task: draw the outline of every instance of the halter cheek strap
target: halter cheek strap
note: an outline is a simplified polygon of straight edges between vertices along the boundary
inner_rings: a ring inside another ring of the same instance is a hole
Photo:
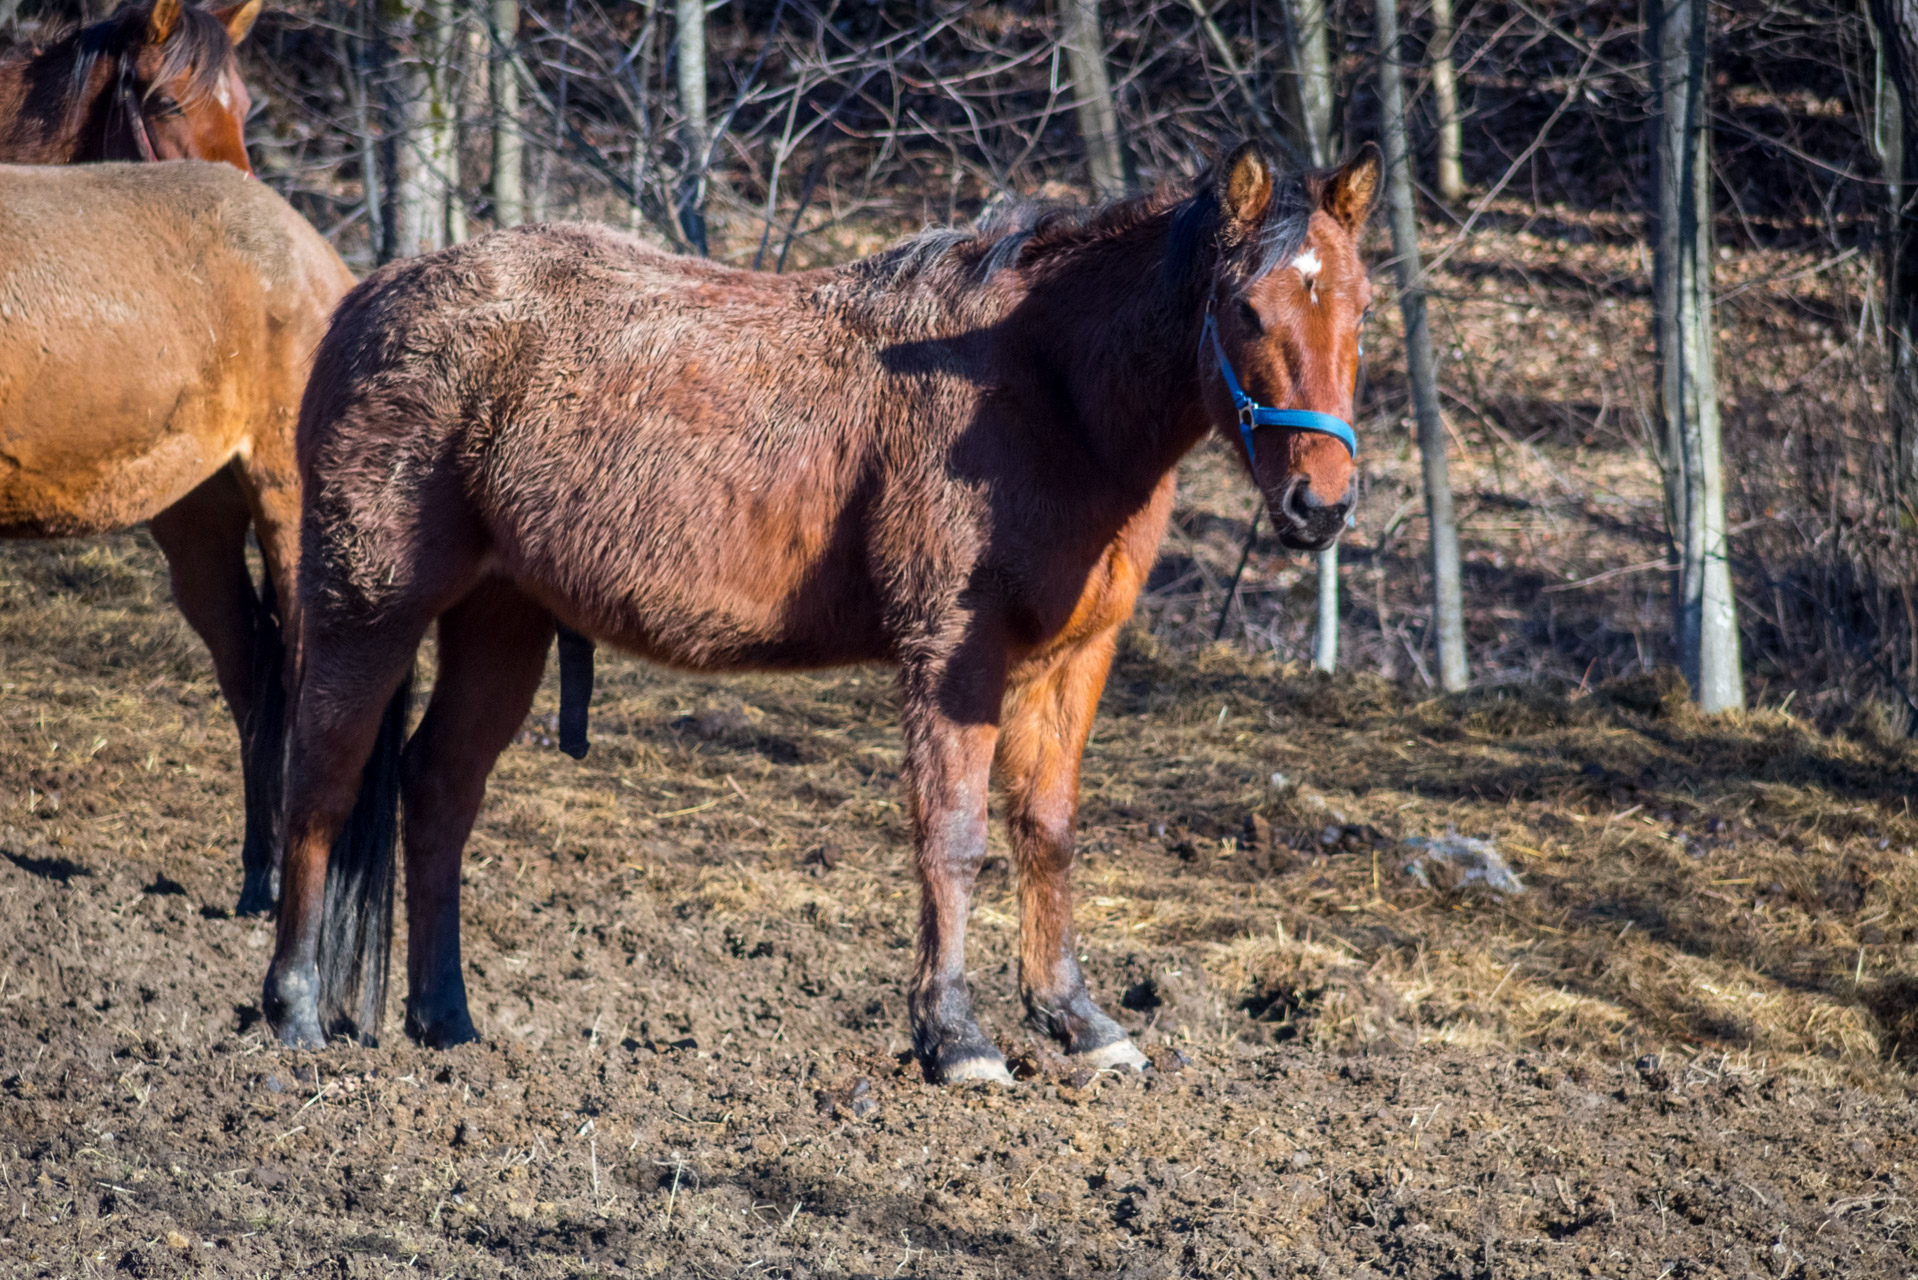
[[[120,68],[119,81],[120,109],[127,122],[141,160],[148,163],[157,162],[158,157],[154,148],[145,115],[134,82],[131,63],[123,58]]]
[[[1232,398],[1237,414],[1239,430],[1250,461],[1254,456],[1253,431],[1261,427],[1280,427],[1332,436],[1345,446],[1352,458],[1356,459],[1356,436],[1351,425],[1334,415],[1303,409],[1280,409],[1262,406],[1244,391],[1223,348],[1213,315],[1207,310],[1201,342],[1209,341],[1220,373]]]

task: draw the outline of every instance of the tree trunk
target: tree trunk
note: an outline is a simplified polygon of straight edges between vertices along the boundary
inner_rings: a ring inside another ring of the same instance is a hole
[[[465,211],[460,195],[460,131],[466,25],[457,0],[431,0],[432,22],[431,57],[428,68],[430,95],[428,106],[428,167],[441,193],[442,244],[458,243],[467,238]]]
[[[443,245],[445,192],[430,163],[432,83],[429,72],[431,19],[421,0],[380,0],[377,34],[381,128],[380,149],[381,186],[384,204],[380,261],[385,262],[437,249]]]
[[[1878,125],[1873,137],[1887,184],[1888,234],[1885,239],[1886,317],[1892,360],[1892,374],[1888,397],[1895,460],[1894,480],[1900,502],[1918,511],[1918,208],[1914,208],[1912,176],[1918,173],[1918,69],[1918,0],[1871,0],[1869,5],[1883,78],[1889,81],[1895,95],[1879,91]]]
[[[1452,0],[1432,0],[1431,76],[1438,122],[1437,135],[1437,186],[1441,198],[1449,204],[1456,204],[1463,196],[1464,186],[1462,170],[1462,131],[1457,96],[1455,65],[1452,46],[1456,30]]]
[[[522,136],[520,130],[520,89],[516,70],[506,52],[516,47],[519,24],[519,0],[490,0],[491,22],[499,44],[492,52],[489,77],[492,157],[491,194],[495,226],[506,227],[518,226],[525,220],[525,201]]]
[[[1711,169],[1706,101],[1706,0],[1654,0],[1652,31],[1657,102],[1653,122],[1656,138],[1655,329],[1663,435],[1663,467],[1671,535],[1679,560],[1674,629],[1681,667],[1703,711],[1714,712],[1743,708],[1744,698],[1736,612],[1728,559],[1720,437],[1713,366]]]
[[[1328,673],[1336,670],[1339,644],[1338,547],[1336,542],[1317,555],[1318,607],[1313,661],[1315,668]]]
[[[1427,319],[1407,139],[1396,0],[1376,0],[1380,62],[1380,92],[1386,176],[1386,192],[1396,264],[1408,370],[1417,421],[1432,551],[1434,590],[1434,624],[1442,689],[1458,692],[1467,686],[1459,547],[1449,478],[1445,428],[1440,410],[1433,349]]]
[[[1284,11],[1296,125],[1295,145],[1314,167],[1323,167],[1333,163],[1332,144],[1334,97],[1326,0],[1285,0]]]
[[[1062,38],[1075,91],[1075,112],[1088,159],[1091,181],[1097,198],[1104,200],[1122,196],[1126,188],[1125,169],[1115,105],[1106,64],[1098,0],[1061,0],[1063,27]]]
[[[703,208],[709,127],[707,104],[707,71],[704,0],[677,0],[676,17],[677,86],[683,119],[682,128],[683,171],[678,200],[678,218],[687,240],[702,257],[709,254]]]

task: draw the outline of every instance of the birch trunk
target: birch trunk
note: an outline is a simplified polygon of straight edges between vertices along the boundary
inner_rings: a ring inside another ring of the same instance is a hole
[[[1284,11],[1297,130],[1296,146],[1314,167],[1324,167],[1333,163],[1333,132],[1334,94],[1326,0],[1285,0]]]
[[[707,69],[704,0],[677,0],[676,17],[677,86],[682,116],[683,171],[679,193],[679,220],[685,237],[701,257],[709,253],[703,209],[709,128],[707,101]]]
[[[429,163],[432,87],[428,69],[430,54],[430,20],[427,10],[414,0],[383,0],[378,8],[377,57],[381,125],[379,145],[382,193],[384,204],[380,262],[391,261],[440,248],[444,233],[444,195]]]
[[[1396,0],[1376,0],[1387,201],[1395,256],[1408,369],[1417,422],[1431,541],[1434,591],[1434,622],[1441,688],[1459,692],[1467,686],[1459,545],[1448,471],[1446,434],[1439,403],[1433,347],[1428,325],[1407,141]]]
[[[1654,316],[1664,448],[1663,467],[1671,534],[1679,562],[1673,629],[1681,667],[1702,710],[1715,713],[1744,707],[1742,665],[1725,525],[1722,456],[1714,377],[1714,335],[1711,292],[1712,250],[1710,124],[1706,109],[1706,0],[1654,0],[1652,29],[1657,107],[1654,117],[1657,226],[1654,248]]]
[[[1105,201],[1123,195],[1126,188],[1125,169],[1115,105],[1106,63],[1098,0],[1061,0],[1063,24],[1062,40],[1075,90],[1075,113],[1086,151],[1092,185],[1097,198]]]
[[[520,130],[520,86],[508,52],[517,45],[520,13],[518,0],[490,0],[491,23],[499,44],[492,49],[489,80],[492,161],[491,194],[495,226],[504,227],[518,226],[526,219],[522,136]]]
[[[1462,200],[1464,190],[1462,167],[1462,129],[1457,96],[1456,73],[1452,47],[1456,31],[1452,0],[1432,0],[1431,76],[1437,117],[1437,184],[1440,197],[1450,205]]]

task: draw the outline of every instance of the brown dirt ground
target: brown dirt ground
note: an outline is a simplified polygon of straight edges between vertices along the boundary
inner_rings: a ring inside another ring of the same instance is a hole
[[[233,917],[239,808],[233,734],[197,645],[170,608],[152,543],[138,535],[0,551],[0,1274],[318,1275],[1055,1276],[1808,1276],[1912,1274],[1918,1126],[1905,1065],[1918,920],[1913,747],[1870,728],[1830,737],[1779,711],[1703,723],[1649,676],[1576,696],[1506,691],[1424,702],[1373,678],[1327,680],[1220,650],[1180,656],[1141,633],[1121,658],[1087,761],[1078,918],[1091,982],[1159,1064],[1146,1078],[1085,1077],[1020,1031],[1010,965],[1016,922],[1003,859],[989,866],[974,917],[976,992],[1026,1080],[1014,1091],[934,1090],[901,1060],[911,912],[889,679],[875,671],[711,682],[605,659],[592,756],[576,765],[549,745],[553,689],[503,762],[469,854],[465,909],[468,974],[484,1044],[424,1053],[389,1027],[382,1047],[290,1056],[269,1046],[256,1007],[270,927]],[[1531,887],[1504,903],[1419,889],[1400,872],[1402,838],[1447,830],[1496,838]]]

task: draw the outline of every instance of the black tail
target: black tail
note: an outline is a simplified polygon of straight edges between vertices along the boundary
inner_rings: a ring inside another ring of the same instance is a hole
[[[242,735],[245,834],[242,851],[243,885],[236,911],[239,915],[271,911],[277,900],[283,840],[282,806],[286,725],[285,644],[273,583],[267,576],[253,612],[252,705]]]
[[[320,1020],[328,1036],[351,1036],[366,1045],[376,1044],[384,1013],[387,971],[393,930],[394,852],[399,830],[400,770],[413,678],[410,671],[384,711],[375,746],[365,765],[356,805],[334,844],[328,865],[318,956]]]

